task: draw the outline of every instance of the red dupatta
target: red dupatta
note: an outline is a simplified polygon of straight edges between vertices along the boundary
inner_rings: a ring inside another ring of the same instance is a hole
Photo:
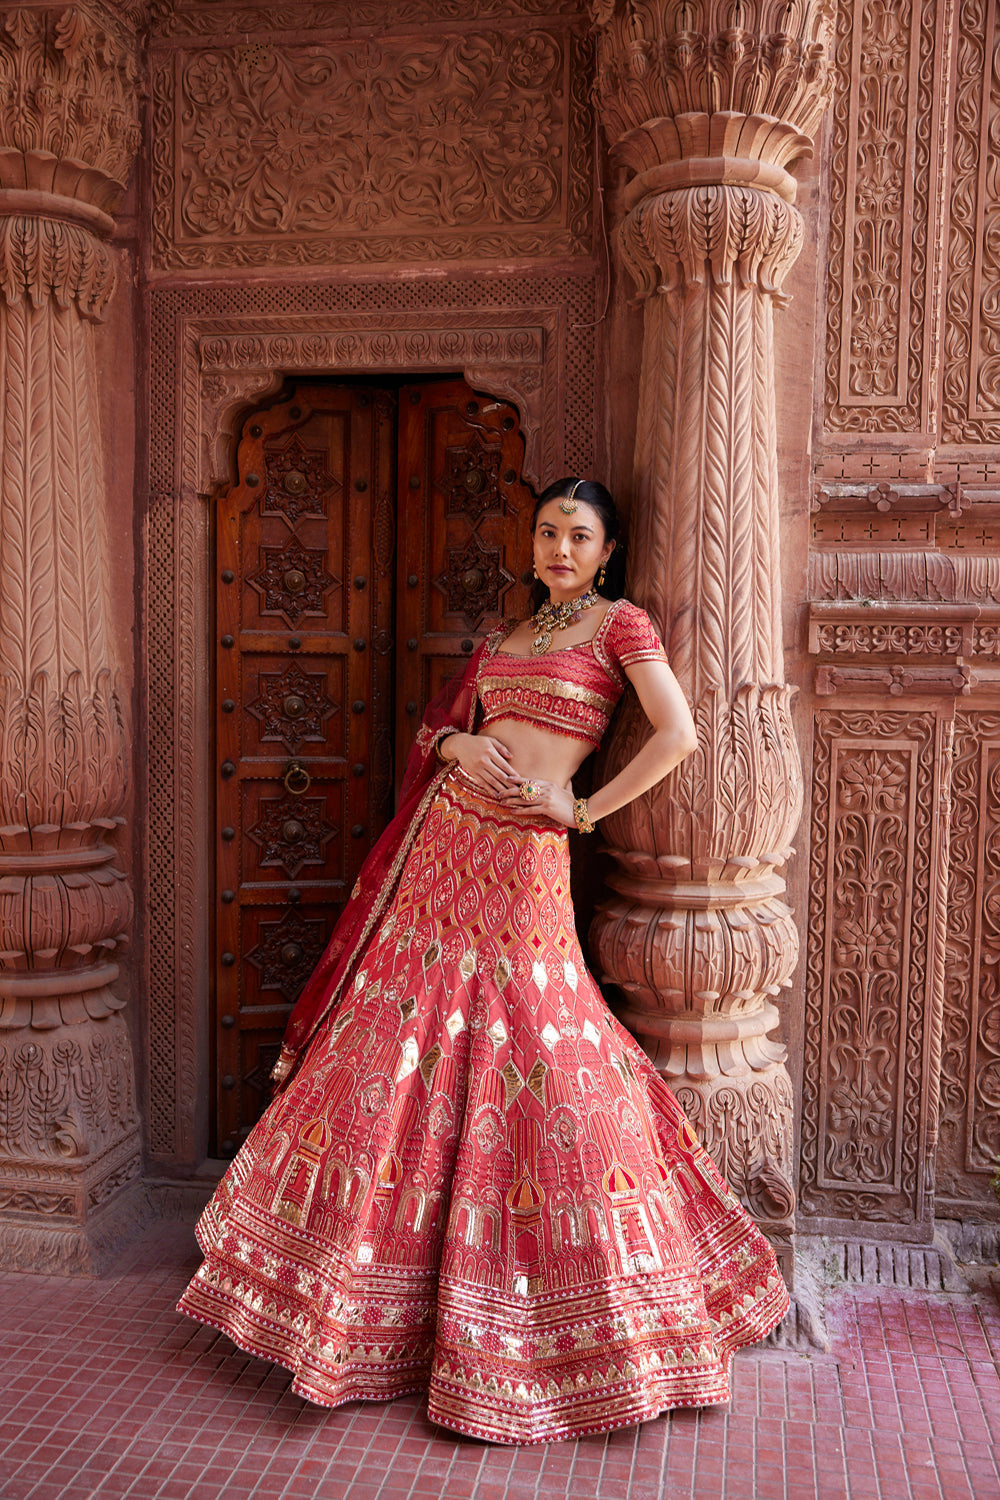
[[[289,1016],[279,1058],[271,1075],[279,1087],[287,1081],[310,1040],[337,1001],[349,971],[390,900],[410,848],[436,792],[448,771],[436,754],[438,742],[451,732],[473,732],[477,708],[476,677],[483,656],[492,653],[512,627],[500,626],[482,643],[470,660],[464,673],[450,680],[430,703],[408,758],[398,810],[369,853],[324,952]]]

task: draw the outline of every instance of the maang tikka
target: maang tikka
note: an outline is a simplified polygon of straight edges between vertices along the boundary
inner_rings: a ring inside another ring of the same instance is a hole
[[[578,503],[574,497],[576,492],[583,480],[576,480],[568,496],[559,501],[559,505],[561,510],[564,514],[571,515],[575,514],[578,508]]]

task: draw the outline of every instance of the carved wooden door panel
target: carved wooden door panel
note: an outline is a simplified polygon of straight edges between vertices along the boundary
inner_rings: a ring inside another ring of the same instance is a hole
[[[237,1148],[269,1098],[269,1075],[290,1008],[320,954],[365,855],[390,813],[392,784],[392,599],[395,510],[395,400],[385,391],[299,387],[293,399],[248,419],[238,449],[238,481],[221,501],[217,513],[217,731],[218,791],[215,1016],[218,1152],[227,1157]]]
[[[535,497],[521,479],[523,448],[516,411],[510,404],[476,395],[462,379],[404,386],[399,395],[399,506],[397,638],[399,642],[396,719],[396,778],[398,786],[424,706],[445,682],[459,670],[480,639],[503,618],[520,618],[527,609],[530,586],[530,521]]]
[[[232,1156],[269,1099],[269,1080],[288,1012],[321,952],[365,855],[391,814],[394,793],[425,704],[501,617],[525,610],[531,573],[517,576],[527,557],[532,494],[519,478],[524,446],[513,407],[478,396],[459,378],[388,390],[300,385],[291,399],[246,419],[237,451],[238,479],[217,507],[217,764],[215,1044],[217,1152]]]

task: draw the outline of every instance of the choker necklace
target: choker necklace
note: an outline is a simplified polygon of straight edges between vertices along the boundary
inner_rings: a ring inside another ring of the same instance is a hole
[[[592,589],[578,598],[555,604],[550,600],[546,600],[531,619],[531,626],[537,633],[531,647],[531,654],[535,656],[544,654],[552,645],[552,633],[557,630],[563,630],[578,622],[584,611],[598,602],[601,597],[596,590]]]

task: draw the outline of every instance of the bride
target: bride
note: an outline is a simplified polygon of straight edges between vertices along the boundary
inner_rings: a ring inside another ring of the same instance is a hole
[[[428,711],[409,765],[399,811],[369,857],[326,953],[292,1013],[275,1076],[280,1090],[238,1154],[197,1226],[205,1260],[180,1300],[179,1309],[226,1332],[241,1348],[289,1368],[296,1392],[323,1406],[426,1389],[431,1420],[478,1438],[514,1444],[568,1438],[644,1421],[669,1408],[727,1402],[732,1352],[765,1337],[789,1304],[771,1249],[725,1185],[655,1068],[610,1012],[581,955],[570,896],[567,828],[589,836],[602,819],[653,786],[696,747],[692,717],[648,618],[605,581],[621,558],[615,504],[602,484],[566,478],[544,491],[532,520],[538,609],[530,619],[497,629]],[[586,799],[574,796],[572,779],[601,738],[628,683],[651,723],[647,742],[618,774]]]

